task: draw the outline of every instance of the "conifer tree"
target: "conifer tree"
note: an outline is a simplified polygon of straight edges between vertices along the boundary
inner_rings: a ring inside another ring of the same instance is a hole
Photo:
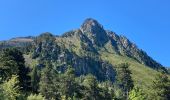
[[[153,82],[153,87],[154,93],[153,97],[156,99],[161,100],[169,100],[170,96],[170,80],[169,80],[167,75],[164,73],[160,74],[158,74],[155,78],[155,80]]]
[[[87,75],[85,78],[84,82],[83,80],[83,84],[85,87],[84,94],[84,98],[82,99],[89,100],[99,100],[100,96],[99,92],[98,83],[96,77],[95,77],[92,75]]]
[[[123,64],[119,64],[117,67],[117,70],[116,83],[117,84],[119,88],[121,88],[123,92],[123,96],[127,99],[128,99],[128,92],[132,89],[134,85],[133,86],[133,81],[131,77],[131,71],[129,69],[129,64],[127,63],[121,63]]]
[[[38,66],[34,66],[34,67],[31,73],[31,83],[32,91],[33,93],[37,93],[38,92],[38,88],[40,77],[37,67]]]
[[[25,63],[24,58],[22,52],[21,53],[18,49],[14,48],[6,48],[8,49],[4,49],[0,57],[1,64],[0,65],[0,75],[2,79],[1,81],[7,80],[11,78],[12,75],[18,75],[20,87],[22,87],[21,90],[26,91],[30,90],[30,78],[28,74],[29,72],[29,70],[26,66],[25,68]]]
[[[60,86],[59,90],[61,95],[65,96],[66,99],[75,97],[76,92],[78,92],[78,85],[75,80],[75,76],[74,69],[69,66],[68,67],[65,73],[60,75],[60,85],[58,86]]]
[[[59,80],[58,79],[57,72],[55,72],[55,71],[52,67],[52,65],[48,62],[47,61],[45,68],[42,70],[41,75],[39,87],[39,91],[44,97],[45,95],[45,98],[51,99],[55,99],[59,98],[58,90],[59,86],[58,88],[59,83],[58,85]]]

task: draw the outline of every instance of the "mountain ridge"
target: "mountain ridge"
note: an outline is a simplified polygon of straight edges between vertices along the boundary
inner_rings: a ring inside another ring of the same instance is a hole
[[[74,30],[66,32],[60,36],[54,36],[56,37],[56,41],[61,40],[63,40],[60,38],[69,38],[75,36],[77,36],[74,38],[78,38],[80,39],[76,41],[83,41],[81,45],[80,46],[84,45],[84,48],[82,49],[86,49],[97,52],[95,49],[102,48],[107,44],[109,44],[113,50],[110,50],[117,54],[130,57],[138,61],[140,63],[149,66],[154,69],[159,70],[159,68],[164,70],[165,71],[164,67],[159,63],[155,61],[152,57],[148,56],[147,53],[137,47],[137,46],[124,36],[118,35],[114,32],[107,30],[105,30],[103,26],[96,20],[91,18],[87,18],[80,27],[79,29]],[[14,38],[8,41],[5,41],[1,42],[1,48],[6,46],[10,47],[11,46],[23,47],[21,46],[26,45],[33,42],[35,37],[29,36],[27,37],[22,37]],[[70,42],[70,43],[74,44],[74,41]],[[69,42],[68,45],[70,45]],[[51,34],[50,32],[49,34]]]
[[[88,19],[81,25],[79,29],[73,30],[66,32],[60,36],[53,35],[53,34],[48,32],[40,34],[39,36],[33,37],[22,37],[14,38],[10,40],[6,41],[0,41],[0,51],[5,48],[11,47],[15,47],[19,49],[24,53],[25,63],[28,66],[32,69],[32,68],[36,67],[40,70],[45,67],[46,62],[50,62],[53,68],[54,69],[60,72],[64,72],[69,66],[74,68],[76,77],[77,76],[92,74],[98,79],[97,80],[102,82],[107,80],[115,83],[116,74],[118,69],[117,65],[123,63],[127,63],[130,65],[129,68],[132,73],[132,77],[135,86],[140,86],[146,93],[151,93],[150,87],[152,86],[154,78],[158,73],[163,72],[168,73],[167,69],[153,59],[149,56],[142,50],[137,47],[137,45],[124,36],[118,35],[115,32],[103,29],[103,26],[96,21],[92,19]],[[98,30],[93,29],[94,27]],[[30,41],[24,41],[29,40]]]
[[[122,55],[130,56],[131,57],[135,59],[139,62],[146,65],[157,69],[158,67],[162,67],[164,69],[162,65],[154,60],[145,52],[141,49],[140,50],[137,46],[124,36],[120,36],[113,32],[108,30],[104,30],[103,26],[100,24],[95,20],[91,18],[89,18],[85,20],[83,24],[82,24],[80,29],[74,30],[77,31],[82,32],[82,34],[84,34],[90,39],[92,44],[95,45],[95,38],[97,42],[100,42],[96,44],[99,46],[102,45],[103,46],[106,42],[111,41],[113,48],[117,49],[116,52]],[[61,36],[63,37],[68,36],[72,36],[68,34],[74,34],[74,31],[70,31]],[[101,39],[100,37],[105,37],[105,39]],[[96,30],[97,30],[99,31],[96,32]],[[99,41],[102,40],[101,42]],[[94,29],[95,31],[93,31]],[[101,33],[100,31],[101,29]],[[99,43],[100,45],[98,45]],[[103,34],[104,33],[106,34]]]

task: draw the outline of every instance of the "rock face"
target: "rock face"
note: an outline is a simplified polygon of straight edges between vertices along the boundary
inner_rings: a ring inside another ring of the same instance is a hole
[[[109,41],[111,41],[112,45],[112,46],[117,53],[121,55],[126,56],[133,58],[139,62],[148,66],[155,69],[161,69],[165,70],[165,69],[162,65],[158,63],[149,56],[142,50],[138,48],[135,44],[131,42],[124,36],[120,36],[115,33],[111,31],[108,31],[104,30],[103,26],[96,21],[96,20],[89,18],[84,21],[84,22],[81,26],[80,30],[90,39],[93,45],[102,46],[103,46]]]
[[[60,71],[63,72],[67,69],[68,66],[72,66],[75,70],[75,73],[77,76],[89,74],[90,73],[97,77],[98,80],[109,80],[114,81],[115,77],[115,71],[113,66],[107,62],[103,61],[96,55],[96,58],[93,57],[95,56],[86,55],[88,56],[79,56],[77,55],[73,52],[71,52],[63,46],[61,46],[54,42],[54,36],[51,35],[53,34],[47,34],[45,33],[36,38],[35,43],[35,48],[32,56],[34,59],[39,58],[39,64],[43,65],[46,61],[50,61],[55,69]],[[70,33],[65,34],[65,36],[70,36],[71,33],[72,35],[72,32],[68,32]],[[83,39],[83,36],[82,37]]]
[[[104,29],[103,30],[103,26],[96,21],[96,20],[89,18],[85,20],[83,24],[82,24],[80,29],[82,32],[83,33],[91,40],[93,44],[99,46],[103,46],[105,42],[106,43],[108,40],[108,38],[106,33]]]
[[[161,69],[165,70],[165,69],[162,65],[158,63],[149,56],[142,50],[138,48],[135,44],[131,42],[124,36],[119,36],[114,33],[115,32],[107,31],[108,36],[112,42],[112,45],[118,50],[116,51],[120,53],[119,54],[127,56],[133,58],[142,64],[143,64],[152,68],[157,69]]]

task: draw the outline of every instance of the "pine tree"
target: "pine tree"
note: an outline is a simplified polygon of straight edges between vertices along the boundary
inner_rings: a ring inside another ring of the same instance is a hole
[[[154,93],[153,97],[156,99],[161,100],[169,100],[170,96],[170,81],[165,73],[161,73],[163,74],[158,74],[153,82],[153,87]]]
[[[10,79],[13,74],[18,74],[19,70],[18,68],[19,68],[18,64],[16,60],[17,60],[15,56],[16,52],[15,51],[17,50],[9,49],[3,49],[3,50],[0,56],[0,63],[1,61],[0,66],[0,70],[1,82],[6,80]]]
[[[123,91],[123,95],[127,100],[128,98],[128,92],[132,89],[134,85],[133,86],[133,81],[131,77],[131,71],[129,69],[129,64],[127,63],[121,63],[123,64],[119,64],[117,67],[117,70],[116,83],[122,90]]]
[[[114,94],[115,90],[113,86],[113,83],[110,81],[105,81],[99,84],[100,91],[101,97],[101,98],[107,100],[111,100],[115,98],[115,92]]]
[[[65,96],[66,99],[70,98],[68,97],[73,98],[78,90],[78,85],[75,81],[75,76],[74,69],[69,66],[68,67],[65,73],[60,75],[60,85],[58,86],[60,86],[59,90],[61,95]]]
[[[20,87],[23,87],[20,89],[26,91],[30,90],[30,78],[28,74],[29,72],[29,68],[25,67],[25,63],[24,58],[22,52],[21,53],[18,49],[14,48],[6,48],[8,49],[4,49],[1,55],[0,59],[1,63],[0,68],[0,75],[2,78],[1,82],[2,81],[7,80],[11,78],[12,75],[18,75],[19,77]]]
[[[38,66],[34,66],[34,67],[31,73],[31,83],[32,91],[33,93],[37,93],[38,91],[38,89],[40,77],[37,67]]]
[[[58,99],[59,97],[58,89],[59,87],[58,81],[59,83],[57,72],[55,72],[55,71],[52,67],[52,66],[48,61],[46,64],[46,67],[42,70],[41,75],[39,87],[39,92],[44,96],[46,97],[44,98],[51,99]]]
[[[84,95],[83,99],[88,100],[99,100],[100,96],[99,92],[98,83],[96,77],[95,77],[92,75],[87,75],[85,78],[84,82],[83,80],[83,85],[85,86]]]

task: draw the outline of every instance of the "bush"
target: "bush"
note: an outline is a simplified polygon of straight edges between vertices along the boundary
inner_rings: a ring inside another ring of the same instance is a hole
[[[45,98],[40,94],[36,95],[38,94],[32,94],[26,98],[28,99],[26,100],[45,100]]]

